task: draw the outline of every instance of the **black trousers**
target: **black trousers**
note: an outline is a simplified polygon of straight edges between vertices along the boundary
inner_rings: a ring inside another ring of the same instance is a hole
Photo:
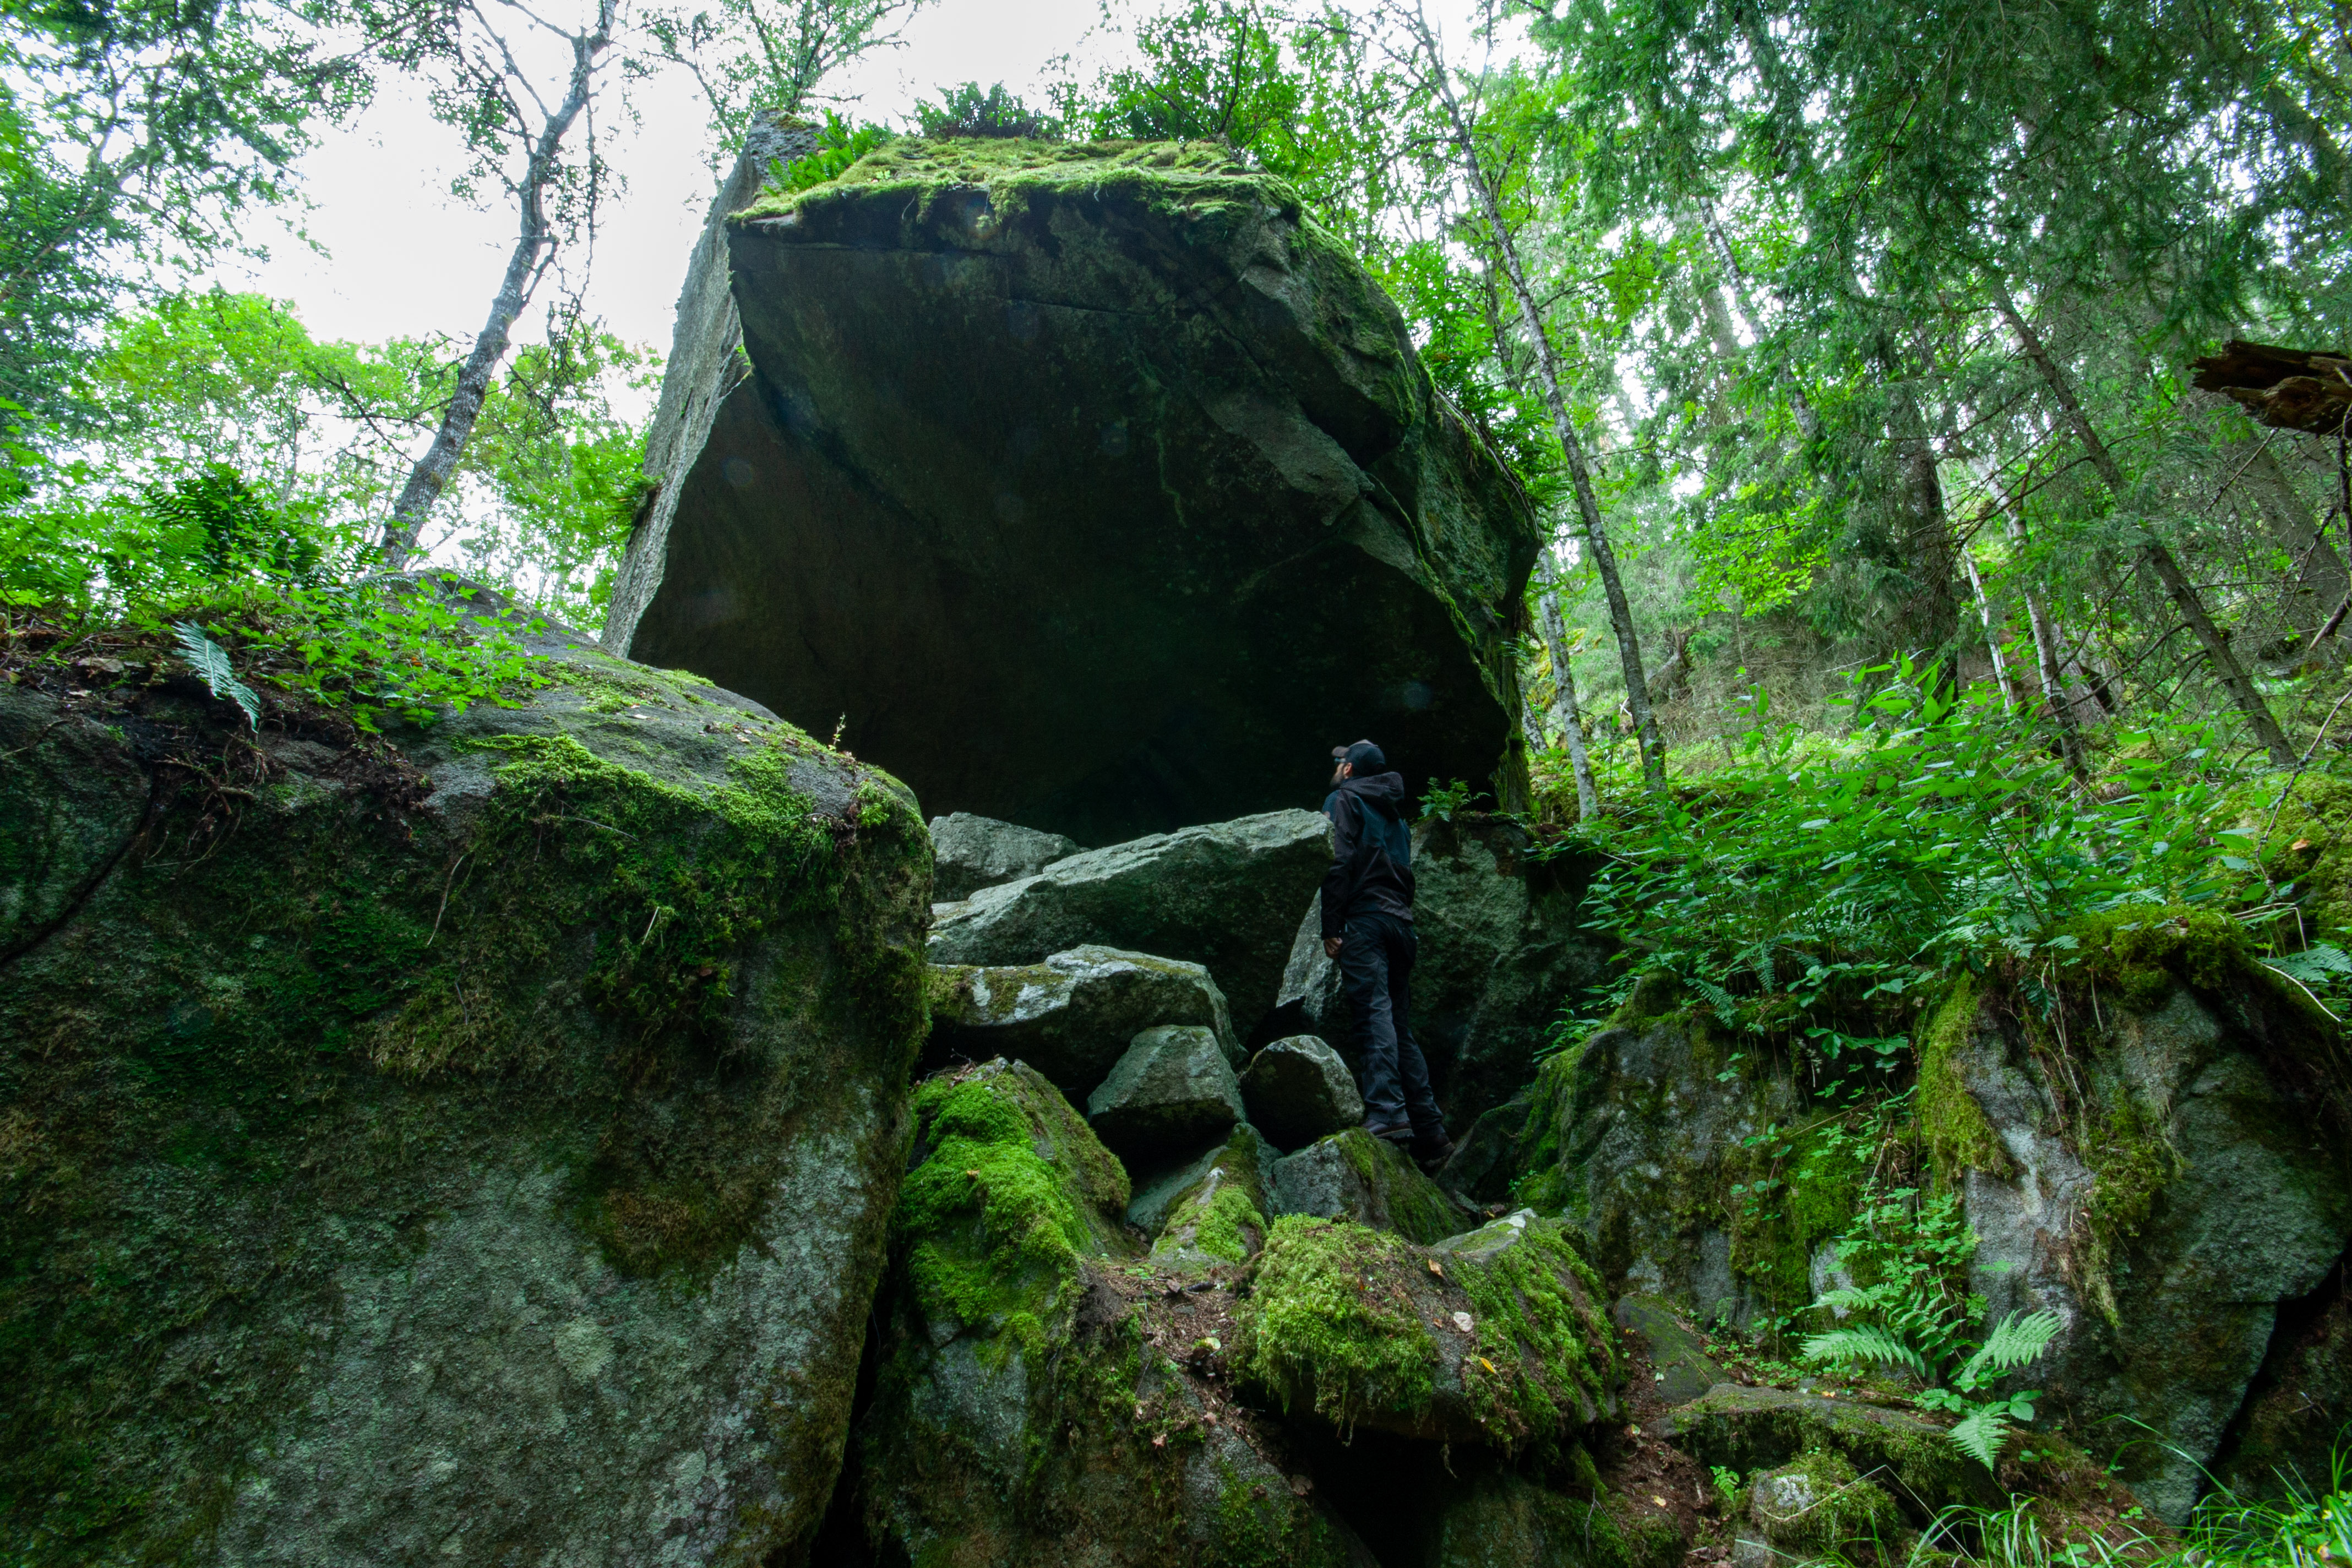
[[[1410,1127],[1417,1136],[1434,1137],[1443,1132],[1443,1121],[1432,1090],[1424,1059],[1410,1031],[1410,980],[1418,948],[1413,924],[1388,914],[1368,913],[1348,919],[1338,960],[1353,1021],[1367,1126],[1376,1131]]]

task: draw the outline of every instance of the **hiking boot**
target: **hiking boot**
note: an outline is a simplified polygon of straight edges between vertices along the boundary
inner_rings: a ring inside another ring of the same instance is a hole
[[[1454,1154],[1455,1147],[1442,1128],[1433,1134],[1424,1137],[1416,1135],[1411,1142],[1409,1152],[1424,1173],[1434,1174]]]
[[[1375,1124],[1366,1123],[1364,1130],[1372,1135],[1390,1142],[1402,1152],[1410,1153],[1416,1141],[1412,1129],[1407,1124]]]

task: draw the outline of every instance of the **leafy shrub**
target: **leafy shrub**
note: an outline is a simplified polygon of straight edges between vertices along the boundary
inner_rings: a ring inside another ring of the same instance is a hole
[[[788,163],[771,160],[768,186],[787,193],[802,192],[836,178],[873,150],[892,139],[892,133],[879,125],[855,125],[830,110],[817,136],[816,150]]]
[[[1792,727],[1748,734],[1733,763],[1693,787],[1637,802],[1622,818],[1563,837],[1557,848],[1600,849],[1609,858],[1587,900],[1588,926],[1630,936],[1613,1005],[1644,972],[1664,970],[1709,1004],[1727,1025],[1754,1022],[1750,999],[1778,993],[1792,1004],[1769,1016],[1832,1058],[1853,1051],[1864,1060],[1892,1036],[1869,1025],[1952,970],[2000,958],[2038,968],[2064,965],[2077,941],[2063,928],[2086,915],[2143,903],[2286,912],[2299,891],[2263,878],[2257,837],[2237,822],[2230,795],[2251,773],[2228,761],[2202,719],[2118,733],[2105,774],[2086,786],[2074,782],[2038,726],[1980,688],[1955,700],[1931,675],[1906,663],[1858,676],[1847,740],[1836,743]],[[2301,960],[2295,976],[2333,977],[2326,953]]]

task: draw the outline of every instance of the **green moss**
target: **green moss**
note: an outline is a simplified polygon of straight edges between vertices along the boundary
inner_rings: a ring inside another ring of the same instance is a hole
[[[1562,1147],[1563,1128],[1573,1106],[1578,1078],[1586,1045],[1580,1040],[1544,1060],[1538,1068],[1527,1116],[1519,1140],[1520,1173],[1513,1179],[1514,1196],[1521,1204],[1545,1213],[1559,1213],[1569,1207],[1575,1189],[1569,1172],[1563,1170]]]
[[[1461,1214],[1402,1150],[1359,1127],[1346,1130],[1328,1140],[1366,1195],[1370,1211],[1360,1217],[1380,1224],[1413,1241],[1428,1244],[1459,1231]]]
[[[601,759],[570,736],[500,735],[475,744],[509,759],[495,768],[497,788],[470,856],[488,875],[479,883],[506,919],[469,919],[444,961],[368,1044],[377,1067],[406,1076],[497,1069],[510,1061],[519,1040],[513,1011],[488,1004],[505,976],[548,957],[535,932],[551,923],[596,922],[604,928],[583,988],[599,1006],[635,1019],[650,1034],[674,1023],[715,1024],[736,994],[738,952],[772,926],[837,900],[839,886],[830,830],[789,781],[789,753],[780,742],[732,761],[740,784],[702,790]]]
[[[1419,1318],[1390,1292],[1373,1289],[1372,1280],[1421,1264],[1410,1246],[1395,1237],[1354,1225],[1299,1215],[1279,1217],[1259,1258],[1252,1293],[1236,1312],[1235,1366],[1242,1376],[1273,1392],[1286,1410],[1300,1402],[1345,1429],[1370,1411],[1409,1415],[1429,1408],[1439,1356]]]
[[[1957,1182],[1965,1170],[1978,1170],[2006,1178],[2012,1173],[2012,1163],[1979,1103],[1962,1084],[1953,1058],[1968,1042],[1976,1026],[1980,997],[1977,981],[1966,975],[1959,978],[1926,1023],[1920,1044],[1916,1112],[1919,1132],[1941,1181]]]
[[[1254,1195],[1264,1191],[1255,1134],[1245,1127],[1236,1128],[1202,1180],[1171,1205],[1152,1256],[1180,1259],[1188,1252],[1227,1263],[1244,1263],[1262,1247],[1269,1227]]]
[[[912,224],[935,221],[933,209],[947,202],[967,203],[974,194],[985,194],[984,221],[1015,222],[1039,196],[1080,192],[1092,200],[1139,200],[1155,205],[1271,202],[1294,219],[1300,214],[1299,199],[1278,178],[1248,170],[1216,144],[1110,141],[1070,142],[968,138],[899,138],[878,148],[832,181],[798,193],[767,190],[733,218],[742,224],[785,216],[820,225],[843,204],[876,197],[906,210]],[[969,208],[960,205],[955,217],[959,226],[970,227]]]
[[[2205,908],[2132,905],[2071,921],[2061,933],[2076,942],[2068,967],[2069,973],[2106,989],[2134,1011],[2151,1012],[2161,1006],[2177,983],[2185,982],[2207,993],[2221,993],[2251,963],[2242,928],[2225,914]]]
[[[1452,1258],[1451,1275],[1471,1298],[1480,1353],[1476,1376],[1465,1366],[1464,1387],[1497,1444],[1508,1450],[1535,1435],[1548,1443],[1557,1432],[1580,1427],[1595,1412],[1607,1408],[1622,1378],[1622,1363],[1603,1307],[1609,1296],[1599,1275],[1570,1243],[1559,1222],[1536,1221],[1488,1261],[1460,1254]]]
[[[1779,1314],[1797,1311],[1811,1300],[1811,1266],[1817,1247],[1845,1231],[1857,1209],[1874,1144],[1855,1133],[1846,1116],[1794,1133],[1749,1142],[1723,1152],[1720,1177],[1725,1189],[1717,1208],[1691,1217],[1690,1226],[1721,1224],[1729,1233],[1734,1270],[1757,1286],[1765,1303]]]
[[[903,1184],[893,1225],[919,1308],[927,1319],[975,1328],[1028,1350],[1042,1350],[1054,1323],[1075,1300],[1083,1279],[1082,1258],[1109,1251],[1129,1194],[1126,1174],[1055,1088],[1024,1065],[998,1061],[934,1078],[918,1087],[912,1104],[919,1158]]]

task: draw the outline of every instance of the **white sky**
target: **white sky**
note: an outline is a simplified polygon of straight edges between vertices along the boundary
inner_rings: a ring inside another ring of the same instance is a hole
[[[463,161],[457,135],[430,118],[411,80],[391,78],[355,123],[329,136],[302,162],[303,189],[312,206],[301,222],[323,255],[276,222],[259,237],[271,253],[265,264],[228,263],[215,274],[223,285],[290,300],[315,337],[370,341],[441,331],[468,339],[478,329],[514,238],[516,217],[508,205],[470,209],[449,193]],[[589,274],[588,307],[621,337],[667,353],[676,295],[713,189],[705,159],[707,109],[682,71],[633,88],[639,124],[623,128],[609,146],[627,189],[607,206]],[[1076,49],[1100,17],[1097,0],[941,0],[906,28],[906,47],[872,54],[826,88],[856,98],[856,115],[896,126],[919,100],[966,80],[1003,83],[1034,101],[1049,59]],[[537,309],[515,334],[520,343],[542,330]]]

